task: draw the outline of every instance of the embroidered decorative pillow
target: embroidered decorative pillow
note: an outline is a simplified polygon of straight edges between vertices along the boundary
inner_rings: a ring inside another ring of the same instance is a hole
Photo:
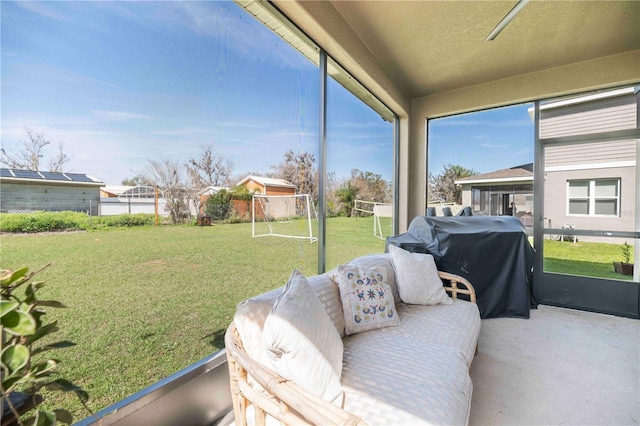
[[[441,303],[444,304],[451,304],[453,302],[444,289],[442,281],[439,277],[433,256],[429,254],[417,253],[411,253],[394,245],[390,245],[389,250],[391,257],[391,262],[395,271],[397,285],[400,298],[404,303],[410,304],[433,305]]]
[[[265,322],[262,337],[266,352],[274,371],[320,397],[338,405],[342,404],[343,392],[340,380],[342,369],[343,345],[341,337],[306,278],[296,270],[292,275],[284,290],[275,303]]]
[[[346,265],[339,268],[338,273],[338,279],[345,322],[345,333],[349,335],[369,330],[399,325],[400,320],[396,311],[393,295],[390,287],[387,283],[387,270],[383,267],[367,268]]]

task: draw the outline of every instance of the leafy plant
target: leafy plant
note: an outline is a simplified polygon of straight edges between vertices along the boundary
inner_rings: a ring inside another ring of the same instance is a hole
[[[206,214],[212,218],[212,220],[227,220],[232,210],[231,200],[232,194],[225,189],[221,189],[206,199],[204,209]]]
[[[623,259],[623,263],[630,263],[631,255],[631,246],[625,241],[620,247],[621,254]]]
[[[68,411],[57,409],[52,411],[36,409],[27,419],[21,420],[17,409],[11,399],[11,395],[23,391],[33,399],[33,406],[37,406],[36,395],[43,388],[53,391],[74,392],[84,406],[89,396],[84,390],[63,378],[55,377],[54,373],[60,361],[41,356],[48,351],[73,346],[73,342],[63,341],[42,344],[41,339],[58,331],[57,320],[47,323],[42,319],[46,313],[43,308],[66,308],[62,303],[52,300],[39,300],[36,296],[37,292],[46,285],[44,281],[31,281],[35,275],[50,265],[30,274],[27,267],[14,271],[0,269],[0,285],[1,289],[0,312],[1,321],[0,330],[2,337],[2,351],[0,355],[2,374],[1,386],[3,403],[8,405],[20,425],[53,425],[59,422],[70,424],[74,420]],[[18,294],[19,289],[23,294]]]

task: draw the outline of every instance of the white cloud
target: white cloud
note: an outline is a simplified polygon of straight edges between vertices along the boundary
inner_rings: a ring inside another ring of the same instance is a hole
[[[495,150],[505,150],[510,148],[512,146],[509,144],[502,144],[488,143],[484,143],[480,145],[484,148]]]
[[[154,117],[146,115],[121,111],[110,111],[98,110],[91,113],[99,119],[104,121],[115,122],[119,122],[135,120],[153,120]]]
[[[18,6],[24,9],[42,16],[59,21],[66,22],[71,22],[69,15],[60,12],[59,8],[57,8],[56,2],[28,1],[21,1],[14,3]]]

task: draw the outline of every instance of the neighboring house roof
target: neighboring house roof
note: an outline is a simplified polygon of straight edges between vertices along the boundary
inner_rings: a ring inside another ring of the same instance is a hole
[[[238,182],[238,185],[242,185],[251,180],[252,180],[264,186],[275,186],[280,187],[295,188],[295,185],[283,179],[272,178],[268,178],[259,176],[250,175]]]
[[[228,191],[231,188],[223,187],[213,186],[209,186],[204,189],[198,192],[198,196],[205,195],[211,195],[223,189]]]
[[[97,179],[87,174],[73,173],[65,173],[41,171],[23,170],[16,169],[0,168],[0,180],[6,182],[27,182],[31,183],[64,184],[97,186],[101,187],[106,185]]]
[[[533,163],[530,163],[521,165],[506,169],[499,170],[487,173],[471,176],[455,180],[455,184],[460,185],[464,184],[483,183],[517,182],[533,182]]]
[[[118,185],[106,185],[100,190],[103,192],[111,194],[114,196],[118,196],[130,189],[134,188],[134,186]]]

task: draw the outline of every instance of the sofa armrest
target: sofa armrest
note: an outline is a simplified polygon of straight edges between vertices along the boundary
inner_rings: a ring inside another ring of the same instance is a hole
[[[274,372],[249,356],[245,351],[241,339],[233,321],[225,333],[225,343],[230,375],[230,383],[236,426],[243,426],[247,425],[247,409],[249,402],[254,406],[255,414],[255,424],[259,426],[265,424],[266,413],[275,418],[284,424],[326,424],[360,426],[366,425],[361,419],[334,405],[320,398]],[[249,375],[264,389],[258,389],[248,381]]]
[[[445,284],[444,287],[447,292],[451,293],[451,297],[456,300],[458,294],[462,294],[469,295],[471,302],[476,303],[476,297],[475,290],[469,281],[461,276],[445,272],[439,271],[438,270],[438,274]],[[461,284],[464,288],[457,287]]]

